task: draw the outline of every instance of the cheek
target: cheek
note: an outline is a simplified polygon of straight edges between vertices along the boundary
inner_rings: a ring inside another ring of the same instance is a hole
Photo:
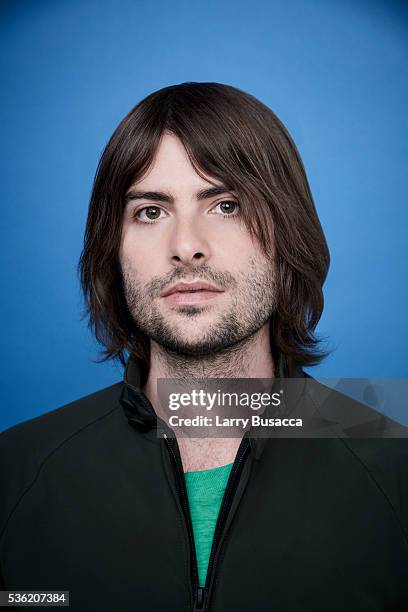
[[[144,244],[140,237],[136,237],[131,230],[124,231],[122,235],[119,257],[121,267],[123,271],[143,283],[149,282],[153,277],[163,275],[163,266],[160,262],[160,255],[158,250],[149,245]]]
[[[224,232],[218,241],[217,250],[225,263],[232,271],[244,268],[248,265],[249,260],[255,258],[260,261],[265,258],[263,251],[257,241],[252,239],[245,227],[233,228],[236,231]]]

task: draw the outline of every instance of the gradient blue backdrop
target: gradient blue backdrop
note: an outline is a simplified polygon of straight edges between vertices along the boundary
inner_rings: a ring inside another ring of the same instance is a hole
[[[318,377],[406,377],[407,229],[407,5],[396,1],[262,0],[248,3],[239,0],[154,2],[122,0],[13,1],[0,3],[2,131],[1,196],[2,332],[0,429],[57,407],[121,379],[121,367],[94,363],[99,351],[80,316],[82,304],[76,272],[93,176],[104,145],[121,118],[145,95],[163,86],[184,81],[214,81],[232,84],[251,93],[270,106],[287,126],[301,152],[333,260],[325,289],[326,307],[318,331],[328,337],[333,353],[324,364],[313,370]]]

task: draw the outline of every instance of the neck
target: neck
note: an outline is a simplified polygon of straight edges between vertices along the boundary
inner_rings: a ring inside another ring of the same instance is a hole
[[[206,355],[193,356],[173,353],[165,349],[155,342],[151,340],[150,359],[150,368],[144,391],[147,396],[154,406],[157,404],[157,378],[172,378],[184,380],[215,378],[274,378],[274,365],[270,346],[269,321],[255,334],[235,345],[221,351]]]
[[[270,344],[270,330],[268,321],[257,333],[232,347],[209,355],[193,356],[171,353],[156,343],[152,341],[151,346],[150,368],[144,391],[157,413],[160,405],[157,389],[157,378],[172,378],[186,380],[217,378],[274,378],[274,364]],[[241,438],[192,438],[180,437],[178,441],[184,471],[211,469],[234,461]]]

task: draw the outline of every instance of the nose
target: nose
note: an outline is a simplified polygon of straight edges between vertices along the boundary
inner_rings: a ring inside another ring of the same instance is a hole
[[[176,220],[171,234],[169,248],[170,257],[172,265],[177,266],[183,265],[188,266],[206,263],[210,256],[210,249],[208,237],[198,222],[192,218],[185,218]]]

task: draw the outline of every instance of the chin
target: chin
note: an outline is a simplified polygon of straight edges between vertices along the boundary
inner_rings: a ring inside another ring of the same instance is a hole
[[[203,357],[215,354],[233,346],[236,342],[227,340],[213,335],[210,339],[206,333],[198,334],[193,337],[189,334],[184,333],[178,334],[174,329],[174,335],[171,337],[156,339],[164,348],[178,355],[186,357]]]
[[[177,312],[175,316],[168,317],[166,323],[174,332],[176,334],[187,341],[192,340],[194,342],[204,338],[208,333],[210,329],[217,328],[219,321],[219,317],[212,316],[207,312],[199,311],[197,308],[197,312],[193,311],[183,312]]]
[[[209,310],[208,306],[190,305],[186,305],[182,306],[179,306],[171,311],[176,315],[183,315],[183,319],[190,318],[195,318],[199,315],[202,315],[208,312]]]
[[[200,334],[196,334],[193,336],[190,334],[186,335],[184,330],[184,333],[177,336],[177,342],[176,342],[178,350],[186,354],[204,354],[213,349],[213,345],[218,343],[211,342],[209,344],[206,340],[206,336],[204,333]]]

